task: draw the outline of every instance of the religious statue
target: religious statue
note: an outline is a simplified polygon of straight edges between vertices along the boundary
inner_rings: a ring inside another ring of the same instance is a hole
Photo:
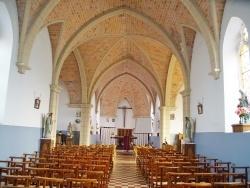
[[[192,119],[193,118],[188,117],[184,118],[186,119],[185,136],[185,142],[187,142],[192,143],[194,140],[194,129],[195,131],[194,122]]]
[[[248,107],[249,103],[248,104],[248,99],[245,93],[241,90],[238,91],[241,93],[241,98],[239,98],[240,103],[240,107]]]
[[[70,122],[68,126],[68,131],[67,136],[71,138],[73,137],[73,128],[71,122]]]
[[[53,113],[47,113],[44,127],[44,133],[43,137],[46,138],[51,138],[52,127],[53,125],[52,117]]]

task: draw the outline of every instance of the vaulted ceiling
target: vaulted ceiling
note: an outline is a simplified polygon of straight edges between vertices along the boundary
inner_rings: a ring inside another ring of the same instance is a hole
[[[53,79],[52,84],[58,84],[60,79],[68,89],[70,105],[76,105],[90,102],[95,93],[95,100],[101,104],[101,115],[115,115],[120,101],[124,99],[128,100],[133,109],[134,116],[149,116],[151,103],[155,104],[157,95],[163,105],[174,107],[176,97],[182,86],[188,85],[194,41],[196,33],[200,32],[206,40],[211,32],[213,39],[218,42],[218,35],[222,18],[225,0],[50,0],[16,0],[18,10],[20,33],[19,60],[19,72],[24,72],[23,69],[29,69],[28,62],[30,47],[26,44],[32,44],[38,32],[47,26],[50,37],[53,58]],[[210,33],[206,35],[207,29]]]

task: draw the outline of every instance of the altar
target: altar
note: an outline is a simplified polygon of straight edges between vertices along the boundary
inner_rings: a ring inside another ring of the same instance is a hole
[[[124,136],[129,136],[130,140],[130,143],[133,139],[137,139],[137,137],[134,137],[132,133],[133,131],[133,129],[119,129],[121,128],[117,129],[117,135],[113,136],[111,136],[111,139],[115,139],[117,140],[116,143],[117,147],[115,148],[119,149],[123,149],[124,147]]]
[[[248,123],[245,123],[241,124],[233,124],[232,126],[233,132],[246,132],[250,131],[250,124]]]
[[[110,138],[118,140],[117,141],[117,149],[123,149],[124,145],[123,147],[124,140],[124,136],[114,136]],[[133,136],[131,137],[130,138],[130,143],[133,139],[137,139],[138,138]]]

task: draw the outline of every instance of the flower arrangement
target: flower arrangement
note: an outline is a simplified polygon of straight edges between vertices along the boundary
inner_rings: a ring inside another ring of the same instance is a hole
[[[242,107],[240,104],[239,106],[238,104],[237,109],[235,112],[240,118],[240,123],[242,123],[242,119],[244,119],[245,124],[246,122],[249,118],[249,113],[250,111],[248,107]]]

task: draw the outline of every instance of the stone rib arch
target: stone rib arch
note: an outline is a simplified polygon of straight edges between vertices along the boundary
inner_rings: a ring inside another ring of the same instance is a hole
[[[82,103],[87,103],[87,84],[85,70],[84,63],[80,53],[78,49],[75,49],[74,52],[78,65],[80,74],[81,82],[82,94],[81,98],[82,97],[81,99]]]
[[[117,62],[115,62],[104,71],[102,73],[94,82],[90,87],[89,91],[88,96],[90,96],[88,99],[88,101],[91,101],[91,97],[93,95],[94,91],[95,85],[99,84],[98,83],[105,74],[114,67],[123,63],[128,60],[138,66],[143,70],[151,77],[152,81],[154,81],[156,86],[156,90],[159,96],[161,102],[165,101],[164,100],[163,96],[163,92],[160,86],[151,73],[147,70],[139,63],[134,60],[130,59],[124,59],[122,60],[121,60]]]
[[[193,1],[180,0],[185,6],[187,8],[200,29],[208,48],[210,60],[211,68],[211,72],[208,74],[214,76],[214,79],[218,79],[219,78],[219,74],[221,70],[220,67],[220,62],[219,47],[216,41],[213,33],[204,15],[200,10],[200,9],[197,4]]]
[[[182,41],[181,45],[182,51],[184,57],[188,72],[190,75],[191,65],[191,61],[189,60],[189,56],[187,56],[191,54],[188,54],[186,39],[185,34],[184,28],[188,28],[192,30],[197,33],[200,33],[200,31],[195,28],[190,26],[186,24],[181,24],[180,27],[180,32]]]
[[[56,62],[58,58],[60,51],[59,53],[58,46],[60,46],[60,44],[62,40],[62,36],[64,32],[65,26],[65,21],[63,20],[58,20],[56,21],[55,21],[48,23],[41,28],[41,30],[47,27],[52,26],[53,26],[53,24],[61,23],[61,25],[60,34],[58,38],[58,42],[57,44],[55,53],[53,57],[53,62]],[[55,64],[52,65],[55,66]]]
[[[55,0],[51,1],[46,1],[42,6],[30,25],[30,26],[26,33],[21,32],[21,36],[23,36],[23,37],[20,41],[19,45],[17,61],[16,65],[18,68],[18,72],[22,74],[24,74],[26,70],[28,70],[30,69],[29,64],[29,59],[32,47],[35,39],[37,35],[40,31],[43,24],[45,20],[51,11],[60,1],[61,0]]]
[[[93,18],[83,25],[69,40],[62,52],[58,60],[53,76],[53,82],[57,84],[62,65],[67,55],[71,51],[74,46],[74,45],[83,34],[91,28],[100,22],[109,18],[115,15],[118,15],[124,13],[131,15],[143,21],[148,24],[162,35],[164,39],[168,42],[170,46],[169,47],[170,49],[175,55],[179,61],[181,65],[184,74],[184,78],[185,82],[188,82],[189,78],[186,65],[185,66],[184,60],[182,55],[178,50],[178,48],[174,41],[171,38],[167,32],[158,24],[153,20],[144,14],[141,13],[133,9],[126,7],[116,7],[118,8],[111,9]]]
[[[152,66],[154,68],[152,61],[151,60],[148,56],[148,52],[147,54],[137,43],[133,41],[130,37],[124,36],[115,43],[108,51],[104,56],[97,67],[95,72],[93,76],[93,78],[97,77],[98,75],[96,73],[99,67],[101,67],[104,61],[109,54],[110,53],[111,53],[113,49],[114,49],[119,45],[120,41],[124,39],[124,38],[125,37],[133,43],[142,53],[146,58]],[[158,41],[157,41],[154,39],[146,36],[144,37],[149,38],[164,46],[163,44]],[[160,80],[158,76],[157,78],[157,82],[160,83]],[[156,73],[157,76],[158,74],[156,72],[155,68],[154,71],[154,73]],[[99,35],[95,37],[100,37],[100,35]],[[91,84],[89,85],[92,85],[92,81]]]
[[[115,77],[107,83],[99,93],[97,97],[96,95],[97,100],[96,100],[98,105],[99,101],[100,103],[101,96],[102,94],[109,85],[113,81],[118,78],[125,75],[128,75],[132,77],[137,80],[143,85],[150,95],[151,99],[153,99],[153,97],[151,93],[145,84],[135,76],[131,74],[127,73],[123,73],[121,74],[120,74]],[[156,101],[152,100],[153,105],[155,108],[155,102]],[[159,98],[160,100],[160,97]]]

